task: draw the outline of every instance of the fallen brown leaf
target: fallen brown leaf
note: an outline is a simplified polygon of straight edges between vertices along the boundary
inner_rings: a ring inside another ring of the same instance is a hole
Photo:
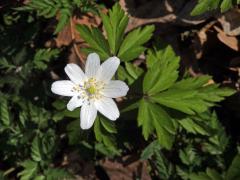
[[[217,36],[219,40],[227,46],[236,51],[239,51],[239,42],[237,38],[233,36],[229,36],[225,34],[225,32],[216,26],[214,26],[215,30],[218,32]]]

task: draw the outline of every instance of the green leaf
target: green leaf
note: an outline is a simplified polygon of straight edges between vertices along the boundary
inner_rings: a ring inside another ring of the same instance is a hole
[[[200,172],[198,173],[193,173],[189,175],[189,179],[192,180],[213,180],[204,172]]]
[[[40,150],[40,141],[38,137],[35,137],[32,143],[31,150],[31,156],[34,161],[38,161],[37,162],[42,160],[42,156]]]
[[[126,69],[129,74],[136,80],[137,79],[144,73],[143,69],[139,67],[134,65],[134,64],[126,62],[125,63]]]
[[[186,170],[178,166],[176,166],[176,170],[178,175],[184,180],[189,180],[189,172]]]
[[[138,125],[142,127],[142,131],[143,135],[146,140],[148,139],[150,134],[152,134],[154,130],[156,131],[159,142],[162,146],[168,149],[170,149],[172,145],[174,140],[174,136],[176,132],[176,129],[172,119],[171,118],[164,109],[160,106],[152,103],[144,99],[142,99],[140,103],[139,111],[138,116]]]
[[[195,16],[200,15],[208,11],[213,10],[218,8],[220,1],[221,0],[198,0],[198,3],[194,8],[191,13],[192,16]]]
[[[120,47],[120,49],[117,56],[123,61],[130,61],[138,57],[145,49],[142,45],[145,43],[152,37],[154,29],[155,29],[153,25],[148,25],[150,26],[146,26],[143,28],[137,28],[137,29],[132,31],[125,37],[123,42]]]
[[[51,61],[49,60],[55,59],[57,58],[60,52],[58,49],[38,49],[35,54],[33,61],[34,64],[36,69],[45,70],[48,66],[47,62],[48,63]]]
[[[221,7],[221,12],[224,12],[228,10],[233,7],[232,0],[223,0],[223,2],[221,4],[220,9]]]
[[[162,149],[160,144],[159,141],[156,140],[152,142],[142,151],[141,155],[141,159],[144,160],[150,159],[155,153],[157,153]]]
[[[151,99],[158,103],[167,107],[169,107],[178,110],[187,114],[193,115],[197,112],[200,113],[206,111],[210,105],[206,102],[201,99],[197,99],[197,91],[191,90],[187,90],[175,89],[173,88],[163,92],[157,95],[151,96]]]
[[[176,56],[173,50],[169,45],[168,47],[162,50],[151,52],[153,51],[149,51],[149,55],[147,57],[147,63],[149,68],[144,78],[143,85],[143,92],[149,94],[149,95],[157,93],[165,90],[172,86],[175,81],[177,80],[178,76],[179,61],[179,57]]]
[[[240,179],[240,156],[238,153],[233,160],[228,170],[227,169],[226,180],[235,180]]]
[[[56,34],[63,30],[63,29],[68,23],[72,13],[70,9],[68,9],[64,8],[60,10],[60,16],[59,21],[54,32],[54,34]]]
[[[49,129],[48,131],[44,133],[40,140],[41,140],[40,143],[41,153],[43,153],[45,158],[51,159],[54,154],[56,149],[57,149],[57,146],[56,135],[53,129]]]
[[[0,109],[0,119],[3,124],[3,125],[8,126],[10,125],[10,119],[8,102],[5,98],[1,98]]]
[[[125,68],[124,68],[120,65],[117,71],[117,75],[118,79],[123,81],[127,81],[130,86],[133,82],[134,84],[135,79],[127,72]]]
[[[109,48],[108,44],[106,40],[98,28],[93,28],[91,29],[85,25],[77,25],[76,29],[78,30],[81,36],[91,47],[95,52],[99,54],[102,59],[107,59],[110,55],[111,57],[110,51],[109,53]]]
[[[117,130],[113,121],[111,121],[103,117],[101,117],[100,120],[101,123],[105,129],[106,130],[110,133],[117,133]]]
[[[223,178],[215,169],[207,168],[206,172],[209,177],[213,180],[223,180]]]
[[[99,116],[101,117],[97,117],[94,123],[94,131],[96,139],[99,142],[101,142],[108,147],[116,149],[117,143],[116,145],[115,136],[113,136],[113,133],[116,133],[116,129],[111,125],[106,122],[108,120],[103,120],[103,117]]]
[[[189,179],[192,180],[223,180],[222,176],[215,170],[213,169],[207,168],[206,170],[206,174],[205,172],[192,173],[189,175]]]
[[[118,3],[117,3],[113,6],[112,10],[109,11],[108,15],[101,13],[101,17],[103,22],[104,28],[106,30],[108,42],[111,50],[112,55],[116,55],[123,40],[124,34],[124,32],[127,26],[128,22],[128,17],[122,9]]]
[[[187,146],[187,147],[182,150],[180,150],[179,156],[181,160],[185,165],[192,166],[199,165],[201,161],[201,158],[199,157],[198,156],[195,149],[190,145]]]
[[[193,115],[197,113],[201,113],[205,111],[210,107],[214,106],[215,102],[219,102],[223,100],[225,98],[224,97],[232,95],[235,91],[231,89],[227,88],[219,88],[217,84],[210,85],[206,85],[206,80],[210,77],[206,77],[202,76],[202,77],[189,78],[178,82],[169,89],[168,90],[152,96],[151,97],[152,100],[162,105],[181,111],[187,114]]]
[[[75,120],[71,122],[67,125],[67,133],[70,146],[71,145],[80,143],[80,122],[78,118],[77,120]]]
[[[20,180],[28,180],[34,177],[35,177],[36,174],[38,170],[38,164],[36,162],[29,160],[24,161],[22,164],[21,162],[21,166],[23,166],[24,170],[23,170],[17,174],[19,175],[17,176],[20,176]]]
[[[207,126],[201,122],[195,120],[190,118],[185,118],[187,119],[180,120],[179,122],[184,129],[189,132],[194,134],[209,135],[209,128],[205,127]]]
[[[161,179],[172,179],[170,178],[173,173],[173,165],[168,161],[164,155],[164,154],[161,153],[161,151],[157,153],[156,152],[155,157],[156,159],[154,163],[155,163],[156,168],[158,175],[160,178]]]
[[[56,180],[67,179],[71,180],[69,179],[73,179],[73,175],[68,172],[67,170],[60,168],[51,168],[47,169],[46,173],[45,171],[46,180]]]
[[[45,176],[41,175],[40,175],[36,177],[34,177],[34,180],[45,180]]]

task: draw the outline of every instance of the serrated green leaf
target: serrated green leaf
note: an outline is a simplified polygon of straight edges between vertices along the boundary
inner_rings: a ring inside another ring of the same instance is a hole
[[[152,142],[142,151],[141,155],[141,159],[144,160],[150,159],[154,154],[159,152],[161,150],[161,146],[158,140],[156,140]]]
[[[17,176],[20,176],[20,180],[28,180],[34,177],[35,177],[36,174],[38,170],[38,166],[37,162],[31,161],[32,160],[28,160],[24,161],[22,164],[21,162],[21,166],[23,166],[24,170],[23,170],[17,174],[19,175]]]
[[[130,86],[134,81],[135,81],[133,77],[124,69],[126,68],[124,68],[120,65],[117,71],[117,75],[118,79],[123,81],[127,81]]]
[[[185,130],[194,134],[209,135],[209,129],[207,128],[205,127],[207,126],[202,123],[197,121],[194,121],[194,119],[188,118],[185,119],[179,121],[179,122],[181,125]]]
[[[59,21],[54,32],[54,34],[56,34],[60,32],[67,24],[68,23],[71,16],[71,12],[70,9],[64,9],[66,8],[60,10],[60,16]],[[48,12],[47,14],[49,14]]]
[[[173,167],[172,165],[161,152],[161,151],[155,154],[156,161],[155,159],[155,161],[156,169],[158,173],[158,176],[162,179],[170,179],[170,178],[173,173]]]
[[[193,166],[191,167],[199,165],[201,161],[201,159],[197,154],[195,149],[190,145],[189,145],[183,149],[180,150],[179,154],[180,160],[181,158],[182,163],[188,166]]]
[[[34,177],[34,180],[45,180],[45,176],[41,175],[40,175],[36,177]]]
[[[240,179],[240,156],[238,153],[234,158],[228,170],[227,171],[226,176],[226,180],[235,180]]]
[[[134,79],[138,79],[138,77],[140,77],[143,73],[144,72],[142,68],[139,67],[134,65],[131,63],[129,63],[125,62],[126,69],[128,72]]]
[[[221,12],[225,12],[226,11],[233,7],[232,0],[223,0],[220,7],[221,8]]]
[[[67,125],[67,132],[69,133],[67,133],[69,141],[70,146],[71,145],[75,144],[80,143],[79,138],[80,140],[80,122],[78,118],[77,120],[75,120],[71,122]]]
[[[170,149],[173,143],[174,139],[174,135],[176,132],[176,130],[171,118],[161,107],[161,106],[152,103],[146,100],[142,99],[140,103],[139,111],[138,116],[138,125],[142,127],[142,131],[143,135],[146,140],[148,139],[150,134],[152,134],[154,130],[156,131],[159,142],[162,146],[168,149]]]
[[[184,180],[189,180],[189,175],[188,171],[178,166],[176,166],[176,170],[178,175]]]
[[[175,81],[177,80],[178,76],[179,61],[179,57],[176,56],[173,50],[169,45],[168,47],[162,50],[160,50],[156,52],[156,56],[150,55],[147,60],[149,68],[144,78],[143,85],[143,92],[149,94],[149,95],[158,93],[167,89],[172,86]],[[161,57],[157,55],[161,53]]]
[[[165,91],[156,95],[151,96],[151,99],[156,102],[167,107],[172,108],[178,110],[187,114],[193,115],[197,112],[200,113],[206,111],[207,109],[210,105],[209,103],[204,101],[201,99],[196,99],[197,93],[197,91],[191,90],[187,90],[171,89],[167,90],[169,91]]]
[[[217,9],[219,5],[221,0],[198,0],[198,3],[194,8],[191,13],[192,16],[195,16],[200,15],[208,11],[212,10]]]
[[[148,139],[150,134],[154,131],[154,127],[152,121],[151,114],[149,113],[151,113],[148,109],[148,103],[144,102],[146,101],[142,99],[140,102],[139,106],[138,117],[138,126],[142,126],[142,133],[146,141]]]
[[[148,41],[152,36],[154,29],[155,29],[153,25],[148,25],[150,26],[146,26],[143,28],[137,28],[137,29],[132,31],[125,37],[123,42],[121,45],[117,56],[123,61],[128,61],[132,60],[140,55],[145,49],[142,45]]]
[[[213,180],[223,180],[223,178],[215,169],[207,168],[206,171],[207,175]]]
[[[103,117],[101,117],[100,120],[101,123],[105,129],[106,130],[110,133],[117,133],[117,130],[113,121],[111,121]]]
[[[35,54],[33,61],[34,64],[36,69],[45,70],[47,67],[47,63],[51,62],[49,61],[56,58],[57,58],[60,52],[58,49],[38,49]]]
[[[40,146],[41,148],[41,152],[44,153],[45,157],[49,159],[51,159],[54,154],[54,153],[56,149],[57,142],[56,141],[56,135],[53,129],[49,129],[41,138]]]
[[[73,179],[73,175],[68,172],[67,170],[60,168],[50,168],[48,169],[47,169],[46,173],[45,171],[46,180],[58,180],[67,179],[69,180]]]
[[[107,129],[104,128],[108,125],[105,124],[105,126],[103,125],[101,121],[102,121],[102,117],[97,117],[94,123],[94,131],[96,139],[99,142],[101,142],[108,147],[116,149],[116,145],[117,145],[115,140],[115,136],[113,136],[113,133],[108,132],[110,131],[115,133],[116,128],[115,130],[111,129],[109,128],[111,127],[107,127]]]
[[[196,113],[201,113],[205,111],[210,107],[214,106],[214,103],[217,102],[221,101],[226,97],[231,95],[236,92],[235,91],[231,89],[219,88],[217,84],[209,85],[204,85],[206,80],[209,78],[207,77],[198,77],[194,78],[191,78],[184,80],[178,82],[169,89],[168,90],[155,95],[151,96],[151,99],[156,102],[163,105],[183,112],[187,114],[193,115]]]
[[[31,156],[34,161],[38,161],[37,162],[42,160],[41,152],[40,151],[40,142],[38,137],[35,137],[32,143],[31,150]]]
[[[78,30],[81,36],[91,47],[91,48],[95,49],[95,52],[99,54],[102,59],[107,59],[110,55],[111,57],[110,51],[109,53],[109,48],[106,40],[102,34],[99,30],[100,29],[94,28],[91,29],[85,25],[77,25],[76,29]]]
[[[189,179],[192,180],[213,180],[204,172],[200,172],[198,173],[193,173],[189,175]]]
[[[8,102],[5,98],[1,98],[0,111],[0,119],[3,124],[3,125],[8,126],[10,125],[10,119]]]
[[[116,55],[122,42],[124,34],[124,32],[127,26],[128,22],[128,17],[122,9],[118,3],[116,3],[113,7],[111,11],[110,9],[108,16],[102,13],[101,12],[101,17],[103,22],[104,28],[106,31],[108,39],[109,46],[113,55]]]

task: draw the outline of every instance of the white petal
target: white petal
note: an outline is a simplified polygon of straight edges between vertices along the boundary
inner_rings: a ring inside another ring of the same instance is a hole
[[[74,64],[70,63],[72,64],[67,64],[65,67],[65,71],[68,76],[72,82],[73,81],[76,84],[82,84],[85,79],[85,75],[84,73],[78,65]]]
[[[127,92],[128,92],[129,88],[125,82],[118,80],[111,80],[104,88],[101,93],[105,96],[107,97],[114,98],[125,96],[126,96]]]
[[[72,81],[66,80],[61,80],[59,81],[55,81],[51,86],[51,91],[56,94],[64,96],[73,96],[77,93],[75,92],[73,92],[72,89],[74,87],[74,83],[70,82]]]
[[[83,102],[83,98],[82,98],[77,95],[76,95],[74,96],[70,99],[70,100],[67,105],[67,109],[70,111],[72,111],[76,108],[82,106]]]
[[[115,120],[119,117],[120,114],[118,108],[116,104],[111,98],[103,97],[102,98],[94,102],[95,106],[98,111],[109,119],[114,121]]]
[[[85,72],[88,77],[92,77],[96,76],[96,74],[100,66],[100,59],[98,55],[99,54],[93,53],[92,53],[88,55],[85,68]]]
[[[87,104],[86,103],[82,105],[80,116],[80,127],[83,129],[87,129],[91,128],[97,115],[97,111],[93,103]]]
[[[120,63],[120,60],[116,57],[112,57],[108,59],[103,63],[102,63],[97,73],[97,79],[101,81],[107,82],[111,80],[115,73]]]

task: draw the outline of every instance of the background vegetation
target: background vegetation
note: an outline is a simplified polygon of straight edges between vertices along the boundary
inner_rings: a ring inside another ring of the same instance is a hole
[[[42,180],[83,179],[147,179],[236,180],[240,179],[239,116],[239,42],[239,0],[218,0],[180,1],[119,1],[69,0],[23,0],[19,1],[0,1],[1,18],[0,29],[0,123],[0,179]],[[71,112],[66,109],[67,98],[56,96],[50,91],[51,82],[60,79],[67,79],[63,69],[67,63],[78,63],[83,69],[86,55],[91,52],[99,53],[102,61],[113,55],[121,58],[121,64],[115,77],[124,81],[131,87],[127,96],[116,100],[121,111],[121,116],[115,123],[99,115],[96,120],[92,129],[84,131],[80,129],[79,109]]]

